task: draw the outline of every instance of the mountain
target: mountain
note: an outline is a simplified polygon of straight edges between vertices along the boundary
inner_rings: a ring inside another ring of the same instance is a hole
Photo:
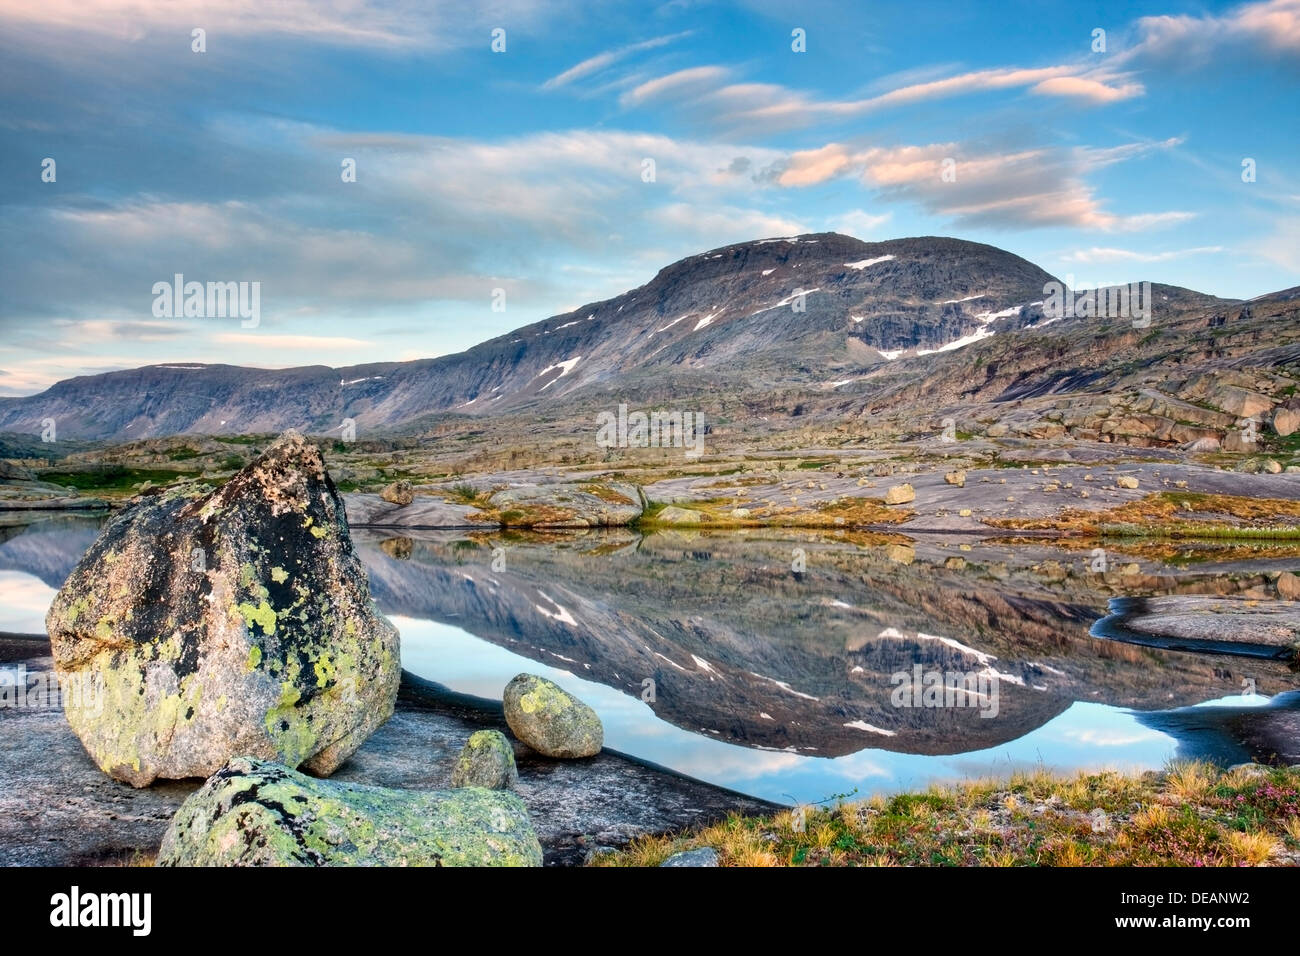
[[[706,390],[721,382],[772,389],[815,382],[830,367],[870,368],[906,352],[935,350],[998,330],[1014,330],[1040,321],[1044,287],[1053,277],[1028,261],[995,247],[951,238],[924,237],[871,243],[831,233],[740,243],[690,257],[662,269],[650,282],[626,293],[516,330],[455,355],[413,362],[265,370],[206,364],[160,365],[69,379],[36,396],[0,400],[0,431],[38,433],[44,418],[56,419],[60,438],[124,440],[183,433],[269,433],[291,427],[326,434],[348,417],[370,432],[400,428],[434,412],[482,415],[554,402],[583,392],[658,383],[675,391]]]

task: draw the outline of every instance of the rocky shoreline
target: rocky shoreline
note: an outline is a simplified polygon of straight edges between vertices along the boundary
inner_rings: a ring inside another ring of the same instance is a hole
[[[171,819],[185,799],[202,785],[203,780],[160,781],[141,789],[112,780],[96,767],[70,728],[60,707],[33,709],[0,709],[0,733],[9,745],[0,750],[0,865],[89,866],[151,863]],[[719,820],[731,813],[772,813],[774,805],[664,770],[609,750],[584,760],[550,760],[515,742],[519,781],[515,791],[526,805],[548,865],[582,865],[592,853],[622,846],[637,837]],[[500,703],[457,694],[404,672],[395,712],[329,780],[414,791],[448,788],[460,749],[473,732],[484,729],[508,730]],[[0,636],[0,666],[25,665],[28,675],[50,672],[49,646],[39,636]]]

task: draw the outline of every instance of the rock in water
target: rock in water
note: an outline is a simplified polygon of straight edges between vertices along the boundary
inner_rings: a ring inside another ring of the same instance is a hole
[[[506,686],[503,698],[505,716],[511,731],[528,746],[546,756],[564,758],[580,758],[596,755],[603,747],[603,727],[594,710],[547,679],[535,675],[519,674]]]
[[[372,604],[364,568],[353,550],[342,503],[316,448],[292,432],[217,490],[194,483],[143,496],[109,522],[57,595],[46,619],[59,678],[75,677],[102,691],[95,707],[77,706],[71,694],[64,703],[68,720],[97,764],[114,778],[142,787],[157,778],[207,777],[236,755],[254,756],[328,775],[393,713],[400,673],[398,633]]]
[[[513,748],[504,734],[496,730],[482,730],[472,734],[459,756],[451,778],[452,788],[479,787],[496,790],[512,789],[517,782],[518,777]]]
[[[396,790],[317,780],[279,765],[242,757],[230,761],[182,804],[164,835],[157,860],[159,866],[541,866],[543,853],[522,800],[512,794],[476,788],[447,791]]]

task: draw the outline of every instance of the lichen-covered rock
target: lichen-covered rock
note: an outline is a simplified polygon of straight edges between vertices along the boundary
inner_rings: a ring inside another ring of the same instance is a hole
[[[163,837],[156,864],[170,866],[541,866],[542,851],[523,802],[516,795],[477,788],[447,791],[398,790],[318,780],[273,763],[242,757],[231,760],[181,805]]]
[[[511,731],[528,746],[546,756],[562,758],[581,758],[595,755],[603,747],[603,727],[594,710],[549,680],[536,675],[519,674],[506,686],[503,697],[505,716]]]
[[[518,776],[513,748],[504,734],[496,730],[482,730],[472,734],[459,756],[451,778],[453,788],[480,787],[496,790],[511,789],[517,784]]]
[[[329,775],[392,713],[400,674],[398,632],[373,606],[364,569],[353,549],[342,503],[316,448],[292,432],[217,490],[193,483],[140,497],[108,523],[55,598],[46,621],[59,678],[72,676],[102,691],[91,708],[68,696],[64,712],[95,763],[114,778],[142,787],[157,778],[207,777],[236,755],[250,755]]]
[[[380,491],[380,497],[386,502],[402,506],[410,505],[414,500],[414,491],[410,482],[404,479],[393,482]]]

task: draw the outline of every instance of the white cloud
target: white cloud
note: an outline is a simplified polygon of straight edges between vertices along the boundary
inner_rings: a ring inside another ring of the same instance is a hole
[[[543,84],[543,89],[554,89],[559,88],[603,71],[613,64],[622,60],[636,53],[664,46],[676,40],[690,35],[690,30],[674,34],[667,35],[605,51],[582,61],[574,66],[551,78]]]
[[[862,210],[854,210],[830,220],[832,230],[861,238],[872,236],[879,228],[889,222],[892,218],[892,213],[888,212],[877,215],[870,214]]]
[[[1085,179],[1096,170],[1180,145],[1180,139],[1152,143],[1141,142],[1106,148],[1042,148],[1003,153],[972,154],[970,147],[957,143],[857,148],[840,143],[795,153],[772,169],[776,183],[789,188],[809,187],[837,178],[855,176],[886,199],[918,202],[931,213],[953,217],[962,224],[1019,227],[1069,226],[1110,231],[1136,231],[1188,220],[1193,214],[1182,210],[1120,214],[1108,210]]]
[[[1185,68],[1196,66],[1228,47],[1237,46],[1248,52],[1253,51],[1285,57],[1300,55],[1300,0],[1270,0],[1238,6],[1220,16],[1163,15],[1142,18],[1136,23],[1141,41],[1120,55],[1125,60],[1154,60]]]
[[[154,33],[174,31],[182,47],[188,50],[191,30],[198,26],[208,31],[210,44],[218,43],[223,36],[287,35],[335,45],[377,48],[445,48],[462,42],[481,42],[486,49],[490,35],[482,28],[490,14],[494,21],[523,26],[533,23],[540,11],[532,0],[495,0],[489,6],[469,0],[234,0],[96,0],[44,0],[36,4],[25,0],[0,0],[0,20],[93,33],[135,42]]]
[[[1118,262],[1135,262],[1150,263],[1174,260],[1189,256],[1218,253],[1225,251],[1223,246],[1207,246],[1154,253],[1148,253],[1111,247],[1094,247],[1078,250],[1063,256],[1063,261],[1090,264]]]

